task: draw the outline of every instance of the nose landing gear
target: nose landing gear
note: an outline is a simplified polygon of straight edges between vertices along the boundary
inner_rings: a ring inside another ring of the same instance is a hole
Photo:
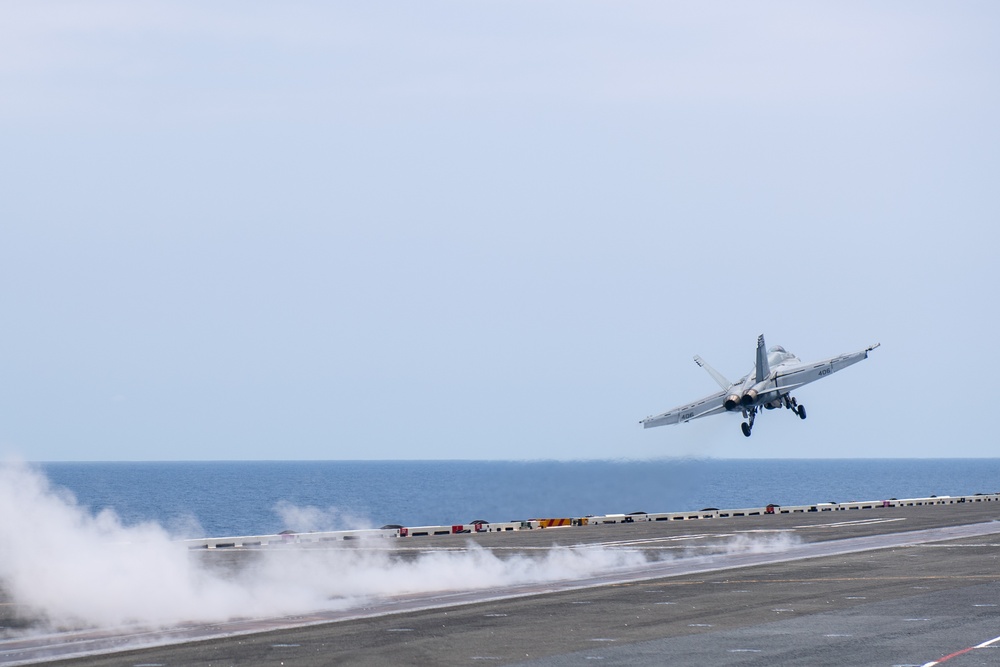
[[[750,437],[758,407],[756,406],[743,410],[743,415],[748,421],[742,423],[741,426],[743,434],[747,437]]]

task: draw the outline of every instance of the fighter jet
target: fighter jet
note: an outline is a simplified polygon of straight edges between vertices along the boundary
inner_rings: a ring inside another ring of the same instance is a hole
[[[869,352],[879,347],[879,343],[858,351],[811,363],[805,363],[779,345],[766,349],[763,333],[757,339],[756,364],[749,374],[732,383],[696,355],[693,360],[708,372],[723,390],[689,404],[683,405],[664,413],[641,420],[644,428],[678,423],[712,415],[728,413],[741,414],[744,420],[741,425],[743,434],[749,438],[757,415],[763,407],[770,410],[783,406],[793,411],[800,419],[806,419],[805,407],[790,395],[791,391],[811,382],[828,376],[868,357]]]

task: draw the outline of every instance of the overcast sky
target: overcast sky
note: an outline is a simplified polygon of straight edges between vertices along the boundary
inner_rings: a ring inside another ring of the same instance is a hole
[[[1000,8],[993,2],[574,2],[4,2],[0,10],[0,452],[30,460],[647,458],[663,456],[814,457],[996,456],[997,285],[1000,280]],[[735,415],[643,431],[638,420],[718,390],[691,358],[697,353],[732,380],[750,370],[759,333],[808,361],[883,343],[868,360],[795,393],[809,411],[804,423],[785,410],[764,413],[747,440]]]

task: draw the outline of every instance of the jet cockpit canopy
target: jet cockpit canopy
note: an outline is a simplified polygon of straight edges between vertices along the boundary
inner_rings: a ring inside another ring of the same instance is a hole
[[[768,350],[768,364],[772,367],[785,361],[797,359],[794,354],[788,353],[780,344],[772,347]]]

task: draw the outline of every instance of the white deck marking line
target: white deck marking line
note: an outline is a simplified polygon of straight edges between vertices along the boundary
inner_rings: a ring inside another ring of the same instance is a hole
[[[588,547],[599,546],[603,547],[608,546],[626,546],[644,544],[656,544],[668,542],[672,542],[687,541],[699,539],[731,537],[733,533],[709,534],[697,534],[656,538],[649,538],[629,540],[619,540],[588,543],[573,545],[573,548],[584,549]]]
[[[898,518],[878,518],[849,521],[810,525],[804,525],[796,526],[797,529],[818,528],[824,528],[865,525],[886,523],[890,522],[905,521],[905,518],[902,517]]]

